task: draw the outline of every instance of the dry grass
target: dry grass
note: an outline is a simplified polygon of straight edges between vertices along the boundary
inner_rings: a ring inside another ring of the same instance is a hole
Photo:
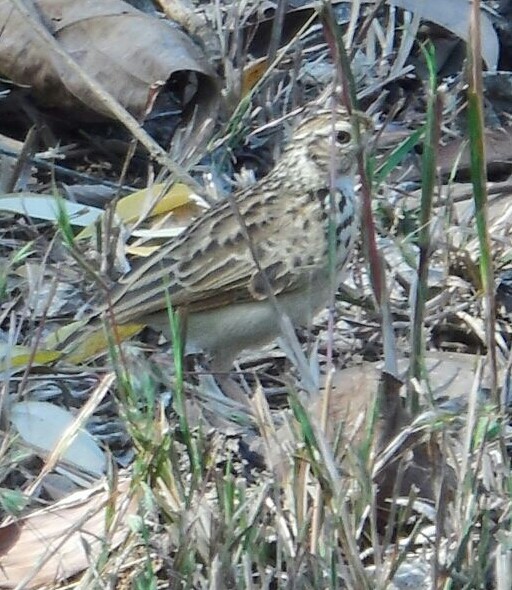
[[[95,260],[86,256],[62,210],[56,227],[3,227],[0,248],[5,263],[0,279],[5,346],[0,457],[0,504],[4,517],[0,548],[12,546],[0,563],[22,578],[46,580],[48,588],[371,589],[398,588],[510,588],[512,576],[510,437],[507,409],[510,356],[506,337],[483,306],[481,284],[486,288],[487,311],[493,308],[488,266],[504,252],[511,227],[489,223],[485,193],[478,202],[479,242],[472,227],[460,225],[454,201],[455,173],[441,177],[435,164],[442,144],[460,134],[457,116],[463,94],[457,83],[440,93],[433,76],[418,88],[415,101],[403,93],[394,108],[387,94],[412,71],[407,61],[420,23],[413,19],[398,26],[394,11],[366,12],[354,1],[344,29],[351,66],[346,69],[330,11],[295,34],[249,90],[242,73],[247,59],[241,39],[226,35],[226,24],[249,21],[249,5],[214,2],[209,7],[226,76],[226,94],[233,115],[209,143],[215,177],[232,177],[229,154],[242,156],[245,136],[254,151],[278,151],[282,139],[269,124],[321,93],[326,80],[355,78],[353,97],[376,117],[378,138],[360,175],[373,200],[364,202],[363,235],[377,235],[353,262],[333,322],[319,321],[301,341],[305,350],[301,370],[276,347],[240,359],[239,385],[251,393],[246,404],[227,399],[199,365],[178,366],[156,346],[112,344],[110,360],[74,367],[43,362],[41,341],[52,328],[52,309],[76,313],[99,285],[91,273]],[[61,465],[87,488],[64,500],[63,482],[46,478],[59,461],[58,451],[49,456],[17,437],[5,417],[7,404],[25,398],[51,401],[78,414],[68,433],[74,433],[87,418],[89,432],[108,449],[108,474],[100,484],[73,464]],[[59,518],[52,520],[47,509],[25,524],[19,539],[13,520],[49,503]],[[445,356],[450,349],[462,350],[471,361],[452,374]],[[32,319],[14,306],[17,289],[31,293]],[[82,556],[82,566],[64,568],[66,545]],[[415,366],[408,374],[397,361],[408,357],[412,329]],[[482,356],[496,344],[497,369],[489,373]],[[423,177],[416,173],[415,145],[427,140],[422,162]],[[483,91],[476,81],[471,87],[477,123]],[[485,166],[472,165],[473,184],[485,187]],[[431,369],[435,345],[443,351],[437,358],[442,370]],[[65,571],[73,576],[60,584],[48,581]],[[471,134],[481,145],[483,130],[477,126]],[[413,194],[422,179],[423,204]],[[406,411],[400,397],[405,388],[410,403]],[[30,343],[23,359],[15,346]],[[114,230],[102,243],[118,243]],[[303,383],[320,383],[315,393]],[[384,372],[374,364],[374,360],[384,360]],[[120,261],[124,259],[123,246],[116,246]],[[487,264],[479,274],[477,259]],[[473,60],[479,49],[473,40]],[[30,274],[36,264],[43,272]]]

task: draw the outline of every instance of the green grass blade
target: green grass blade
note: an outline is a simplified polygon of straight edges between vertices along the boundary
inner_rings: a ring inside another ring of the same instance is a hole
[[[388,176],[412,150],[419,142],[425,133],[425,126],[423,126],[416,130],[407,138],[394,149],[383,164],[377,168],[373,174],[373,183],[375,188],[377,188],[385,181]]]
[[[472,8],[470,34],[470,42],[468,46],[469,79],[468,100],[468,129],[470,150],[471,178],[475,208],[476,225],[480,251],[480,271],[485,300],[487,345],[491,368],[491,390],[496,403],[500,405],[497,383],[497,368],[495,326],[496,311],[494,293],[494,277],[487,217],[488,204],[487,195],[487,179],[484,135],[482,61],[480,20],[480,2],[474,1]]]
[[[433,198],[437,176],[436,168],[440,131],[440,123],[442,116],[442,104],[440,95],[437,88],[435,50],[431,44],[427,44],[423,49],[429,73],[429,93],[427,105],[427,116],[422,163],[422,187],[420,213],[420,224],[418,236],[419,254],[416,289],[412,319],[411,336],[411,356],[409,374],[410,378],[420,381],[423,375],[424,338],[423,325],[428,286],[428,270],[430,254],[430,224]],[[410,386],[408,403],[410,410],[414,415],[419,409],[419,400],[416,388]]]

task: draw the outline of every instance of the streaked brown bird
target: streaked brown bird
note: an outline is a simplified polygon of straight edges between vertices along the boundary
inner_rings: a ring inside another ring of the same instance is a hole
[[[363,141],[357,140],[353,120],[344,108],[310,107],[306,108],[279,160],[268,175],[250,187],[239,191],[231,198],[218,203],[198,218],[180,235],[149,257],[136,263],[111,291],[109,301],[117,324],[141,323],[169,332],[168,302],[186,316],[186,340],[188,349],[203,351],[211,355],[213,371],[227,371],[241,350],[257,347],[274,339],[280,332],[276,306],[287,314],[294,325],[307,325],[311,318],[328,304],[331,288],[329,265],[330,253],[334,252],[336,272],[340,272],[352,251],[358,228],[354,187],[356,155],[372,127],[368,117],[355,113]]]

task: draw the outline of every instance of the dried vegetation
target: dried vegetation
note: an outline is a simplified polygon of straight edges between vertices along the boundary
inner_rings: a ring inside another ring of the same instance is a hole
[[[61,39],[49,34],[22,0],[0,1],[0,21],[25,13],[24,27],[4,36],[14,48],[38,40],[37,62],[45,74],[33,79],[34,55],[15,61],[0,42],[0,71],[9,78],[0,89],[0,363],[2,372],[0,454],[0,588],[354,588],[511,588],[512,580],[510,437],[510,330],[511,190],[509,32],[505,3],[456,1],[432,2],[421,16],[408,1],[320,3],[321,9],[304,2],[156,2],[181,27],[145,79],[145,58],[160,53],[155,40],[129,73],[137,78],[137,97],[126,98],[126,88],[136,88],[108,47],[108,31],[93,25],[98,3],[81,3],[83,12],[67,16]],[[82,321],[101,293],[127,270],[134,257],[147,255],[176,234],[214,199],[266,172],[278,154],[295,109],[320,95],[333,81],[344,84],[344,96],[373,117],[377,132],[361,171],[362,239],[334,307],[307,330],[283,335],[283,343],[244,355],[237,363],[236,386],[246,397],[228,397],[197,356],[175,362],[167,344],[136,326],[116,330],[113,339],[83,331]],[[131,45],[120,2],[101,6],[116,18],[114,43]],[[93,67],[79,61],[78,31],[94,46]],[[79,334],[80,347],[64,359],[56,343]],[[143,40],[154,15],[138,17],[132,36]],[[43,82],[28,99],[24,86]]]

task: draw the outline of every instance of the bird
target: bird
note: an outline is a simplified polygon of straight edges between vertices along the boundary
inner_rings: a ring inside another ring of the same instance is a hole
[[[354,110],[350,116],[345,106],[313,106],[304,108],[281,156],[268,174],[253,184],[216,203],[193,221],[185,230],[147,258],[135,262],[131,269],[110,290],[105,304],[95,317],[107,313],[119,325],[135,322],[150,326],[169,336],[169,304],[184,317],[186,350],[207,353],[212,372],[228,372],[241,351],[261,347],[280,335],[280,325],[276,314],[285,312],[294,326],[309,325],[313,317],[330,303],[331,291],[330,252],[335,252],[334,261],[336,276],[340,273],[352,252],[358,231],[356,199],[354,190],[357,155],[372,127],[371,118]],[[356,118],[359,132],[353,126]]]

